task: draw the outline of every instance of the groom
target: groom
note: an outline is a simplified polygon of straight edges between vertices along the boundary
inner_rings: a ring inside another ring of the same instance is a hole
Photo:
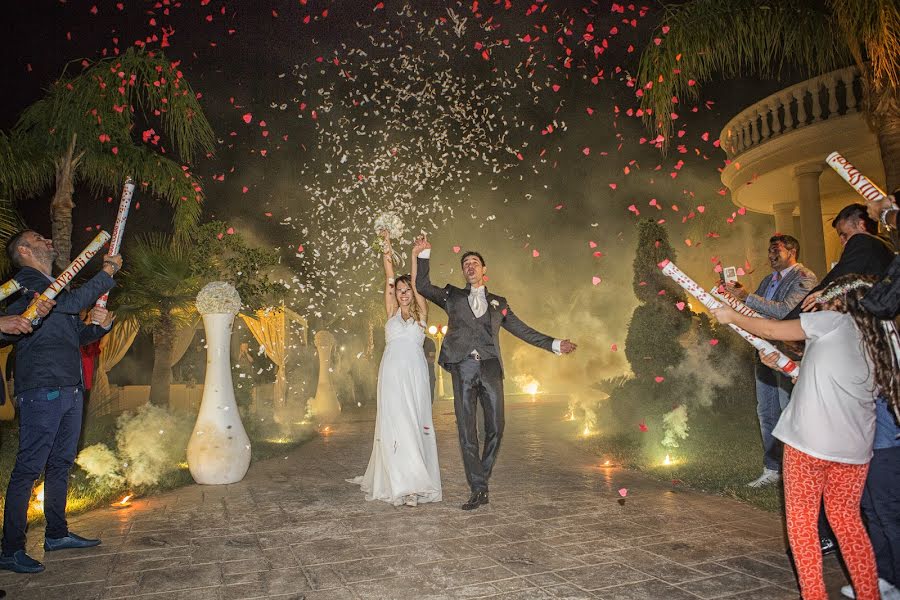
[[[499,448],[504,426],[503,368],[499,342],[499,328],[503,327],[527,343],[557,354],[567,354],[576,350],[576,345],[568,340],[554,339],[527,326],[512,311],[505,298],[487,292],[484,283],[486,267],[480,252],[468,251],[462,255],[461,264],[467,283],[464,289],[449,285],[439,289],[431,283],[429,274],[431,245],[423,235],[415,241],[414,253],[417,257],[416,292],[445,310],[449,320],[447,333],[442,345],[439,362],[452,376],[455,411],[466,476],[472,492],[468,501],[462,506],[462,510],[472,510],[489,503],[488,482]],[[476,425],[476,407],[479,400],[483,409],[485,438],[483,454],[479,457],[479,443]]]

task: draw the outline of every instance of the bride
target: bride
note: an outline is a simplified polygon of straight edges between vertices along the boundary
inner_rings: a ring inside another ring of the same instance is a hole
[[[395,282],[389,233],[381,230],[384,254],[383,258],[386,280],[384,296],[387,319],[385,327],[386,344],[379,371],[377,397],[377,409],[373,447],[365,475],[347,481],[361,485],[367,500],[381,500],[397,506],[441,501],[442,494],[434,428],[432,418],[430,381],[423,346],[425,335],[427,303],[415,290],[416,260],[412,260],[412,275],[402,275]]]

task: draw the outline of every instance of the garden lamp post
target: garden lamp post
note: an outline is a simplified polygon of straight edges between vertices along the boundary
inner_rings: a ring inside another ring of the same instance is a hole
[[[440,356],[442,341],[447,331],[447,325],[443,325],[439,326],[435,325],[431,325],[428,329],[429,334],[436,339],[437,345],[437,355]],[[445,397],[443,368],[438,369],[438,397],[442,398]]]

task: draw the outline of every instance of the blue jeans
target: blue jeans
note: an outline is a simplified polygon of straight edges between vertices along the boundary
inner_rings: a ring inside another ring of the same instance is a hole
[[[65,515],[69,474],[75,458],[82,424],[83,402],[83,389],[79,386],[54,388],[38,388],[27,391],[17,396],[20,420],[19,433],[19,449],[6,494],[3,525],[2,552],[6,556],[25,549],[27,511],[34,483],[45,472],[44,511],[46,519],[46,538],[60,538],[69,535]]]
[[[895,585],[900,584],[900,447],[874,449],[862,498],[862,507],[876,559],[879,576]]]
[[[793,386],[789,378],[757,362],[755,368],[757,408],[763,446],[763,459],[764,467],[774,471],[781,472],[783,446],[772,434],[782,411],[790,401],[790,396]]]

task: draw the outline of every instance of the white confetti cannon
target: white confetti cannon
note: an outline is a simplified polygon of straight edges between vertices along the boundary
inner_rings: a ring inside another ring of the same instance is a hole
[[[826,163],[830,166],[851,186],[869,203],[881,202],[886,198],[886,194],[877,186],[850,163],[839,152],[832,152],[826,159]]]
[[[0,286],[0,300],[4,299],[21,289],[21,285],[15,279],[11,279],[1,285]]]
[[[746,316],[756,318],[764,318],[763,316],[743,303],[718,285],[715,285],[709,292],[714,298],[729,306],[737,312]]]
[[[723,303],[717,300],[683,272],[667,259],[658,264],[664,274],[672,279],[710,310],[720,308]],[[728,325],[758,350],[762,351],[766,354],[777,353],[777,365],[780,370],[790,377],[795,377],[799,375],[799,367],[790,359],[769,342],[755,336],[733,324]]]
[[[125,225],[128,215],[135,186],[131,177],[127,177],[124,185],[119,207],[110,242],[109,255],[116,255],[120,253],[121,242],[124,234]],[[95,303],[95,307],[106,308],[109,295],[107,291]]]
[[[44,292],[27,307],[22,316],[29,320],[34,320],[37,316],[37,301],[55,298],[65,287],[103,246],[110,238],[110,234],[105,231],[101,231],[90,243],[68,266]]]

